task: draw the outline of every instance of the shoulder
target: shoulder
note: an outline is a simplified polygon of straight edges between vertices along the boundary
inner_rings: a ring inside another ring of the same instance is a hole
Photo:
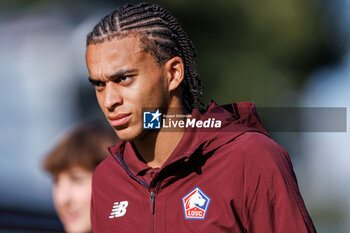
[[[264,134],[257,132],[246,132],[244,133],[233,140],[229,142],[222,146],[225,149],[229,149],[241,152],[241,153],[250,154],[258,153],[261,154],[262,152],[281,153],[286,153],[286,151],[277,143],[272,139]]]
[[[267,171],[281,170],[288,169],[292,169],[290,158],[288,154],[285,149],[269,137],[261,133],[257,132],[246,132],[232,141],[223,146],[220,149],[225,151],[230,154],[227,156],[229,160],[234,160],[235,163],[239,162],[241,166],[248,168],[253,168],[258,170],[262,172]]]
[[[257,132],[247,132],[238,137],[233,141],[231,143],[241,147],[242,151],[249,152],[253,152],[265,150],[280,152],[285,152],[285,150],[277,143],[272,139],[264,134]]]
[[[116,165],[116,160],[112,157],[114,156],[110,155],[100,163],[95,169],[93,173],[93,183],[97,182],[98,184],[99,182],[99,180],[106,178],[104,177],[109,177],[111,174],[112,173],[116,172],[119,169],[113,169]]]
[[[281,192],[285,196],[290,195],[286,193],[292,193],[294,194],[298,192],[298,187],[292,164],[288,154],[282,147],[270,138],[263,134],[255,132],[247,132],[225,146],[231,149],[231,153],[226,156],[230,158],[228,162],[236,167],[233,168],[237,169],[243,180],[243,189],[244,195],[248,200],[252,200],[257,193],[263,194],[272,197],[282,196]]]

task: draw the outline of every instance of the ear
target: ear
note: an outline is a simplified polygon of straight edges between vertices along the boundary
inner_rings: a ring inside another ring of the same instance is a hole
[[[183,61],[180,57],[176,56],[178,57],[174,57],[167,61],[164,65],[165,76],[168,82],[168,91],[170,92],[175,90],[180,85],[184,78],[184,65]]]

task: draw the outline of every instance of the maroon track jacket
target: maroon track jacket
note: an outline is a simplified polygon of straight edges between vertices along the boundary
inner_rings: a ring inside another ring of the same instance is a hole
[[[149,233],[153,232],[166,233],[215,233],[224,232],[237,233],[241,232],[258,233],[297,233],[316,232],[300,194],[290,159],[286,151],[269,137],[256,114],[253,103],[243,102],[222,107],[211,101],[206,113],[202,114],[196,109],[192,112],[192,118],[203,119],[214,118],[223,122],[220,130],[196,129],[188,129],[172,154],[161,168],[152,169],[140,160],[130,142],[122,142],[109,148],[111,155],[98,166],[93,176],[92,204],[91,208],[92,228],[94,233]]]

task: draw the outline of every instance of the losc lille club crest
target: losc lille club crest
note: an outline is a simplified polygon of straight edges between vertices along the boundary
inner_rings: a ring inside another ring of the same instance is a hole
[[[182,198],[183,205],[184,209],[185,219],[197,219],[202,220],[204,219],[211,199],[198,187],[196,187],[196,188]]]

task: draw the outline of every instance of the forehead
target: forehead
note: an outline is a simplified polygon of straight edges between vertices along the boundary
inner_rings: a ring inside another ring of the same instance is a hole
[[[58,178],[65,176],[68,176],[76,174],[92,174],[92,171],[91,171],[87,169],[82,166],[78,165],[73,165],[57,173],[55,176]]]
[[[105,42],[96,44],[91,44],[87,47],[86,54],[86,61],[88,66],[92,66],[111,65],[119,66],[124,65],[124,63],[136,62],[137,60],[144,59],[143,55],[145,54],[142,48],[142,43],[138,35],[132,35],[126,37],[120,38],[116,37],[110,40],[111,41],[106,40]]]

